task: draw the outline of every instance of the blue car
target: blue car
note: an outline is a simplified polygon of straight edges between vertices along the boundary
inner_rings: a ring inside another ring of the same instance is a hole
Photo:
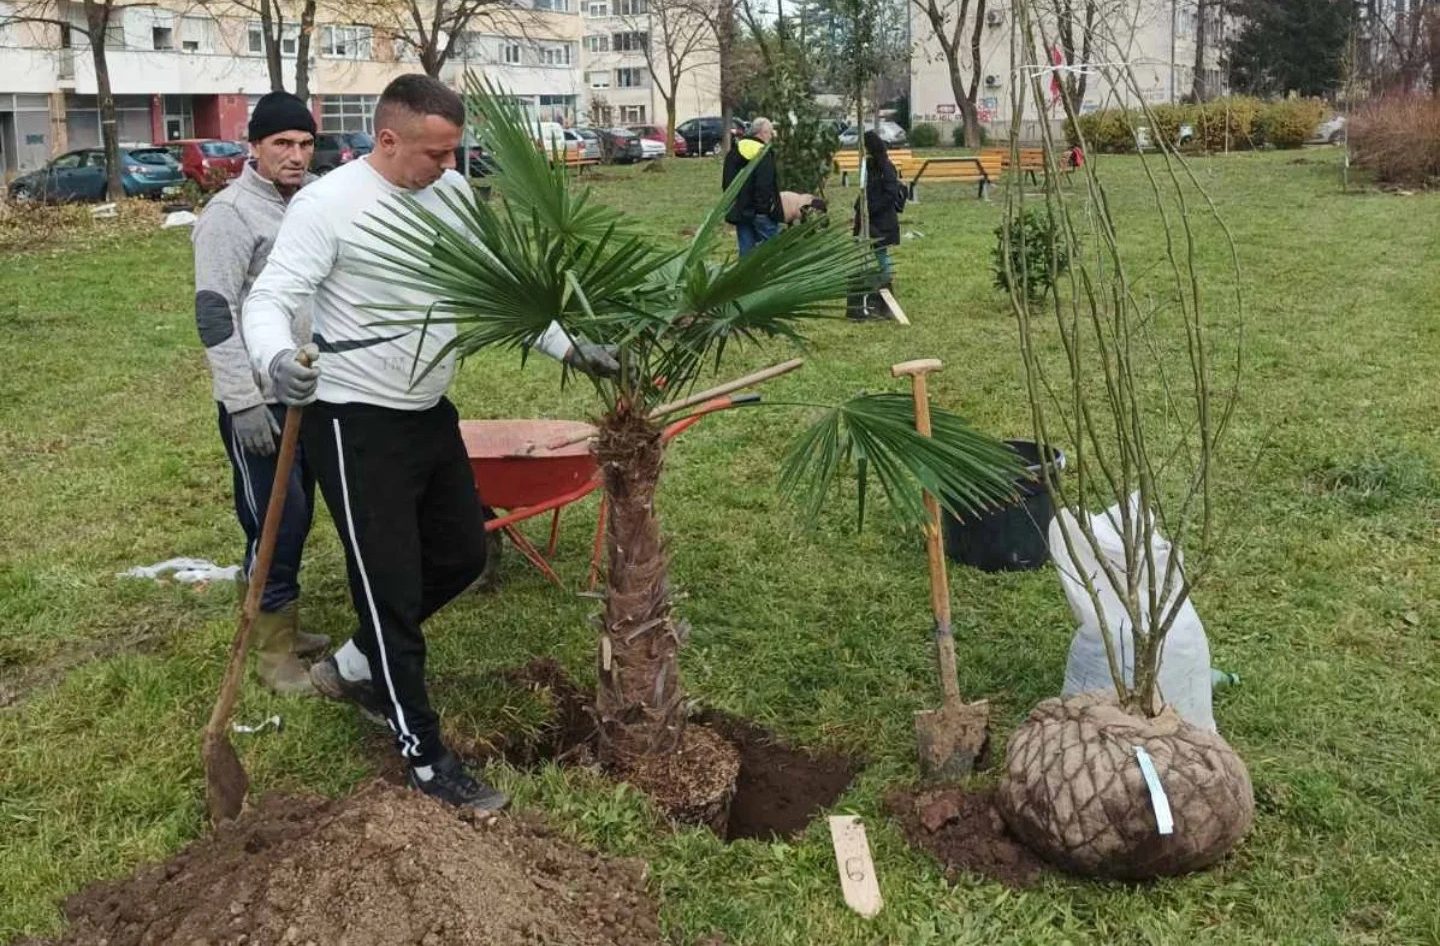
[[[99,201],[105,199],[107,180],[104,150],[92,148],[68,152],[55,158],[42,168],[13,180],[9,188],[10,198],[19,201],[34,200],[47,203],[59,203],[75,201]],[[157,198],[178,193],[185,179],[180,166],[163,147],[135,147],[120,149],[121,179],[126,196]]]

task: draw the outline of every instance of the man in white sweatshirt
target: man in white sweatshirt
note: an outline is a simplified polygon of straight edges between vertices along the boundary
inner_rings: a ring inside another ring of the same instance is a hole
[[[282,402],[308,405],[301,440],[344,545],[350,589],[360,627],[335,656],[311,667],[311,680],[323,695],[354,702],[370,715],[386,719],[408,764],[412,787],[457,806],[494,810],[506,805],[505,795],[471,776],[444,744],[426,691],[424,621],[472,583],[485,566],[485,542],[481,514],[454,407],[445,395],[455,369],[453,354],[412,385],[412,366],[429,365],[456,333],[451,325],[432,325],[429,330],[373,324],[385,317],[371,306],[398,303],[422,313],[432,300],[365,274],[361,247],[383,245],[360,227],[387,214],[386,201],[405,193],[439,216],[452,214],[438,192],[447,187],[468,195],[468,184],[453,170],[466,116],[459,96],[436,79],[414,73],[393,80],[376,103],[374,151],[303,188],[292,200],[265,268],[246,299],[242,321],[253,365],[270,376]],[[570,339],[554,324],[537,346],[582,371],[614,372],[616,362],[601,347]],[[290,331],[292,320],[312,298],[316,364],[300,365]]]

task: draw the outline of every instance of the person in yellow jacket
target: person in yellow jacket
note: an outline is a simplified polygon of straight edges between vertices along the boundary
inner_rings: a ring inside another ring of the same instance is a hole
[[[738,174],[753,161],[758,161],[725,217],[736,229],[739,256],[744,257],[761,243],[777,234],[785,216],[780,196],[775,156],[765,148],[774,136],[773,123],[767,118],[756,118],[751,123],[748,135],[734,141],[724,163],[722,175],[722,191],[728,188]]]

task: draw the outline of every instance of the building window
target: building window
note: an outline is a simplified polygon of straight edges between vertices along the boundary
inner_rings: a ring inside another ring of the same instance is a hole
[[[592,53],[601,53],[610,51],[610,36],[606,34],[604,35],[593,35],[587,36],[585,41],[587,50]]]
[[[373,114],[379,96],[369,95],[327,95],[323,97],[321,120],[321,130],[327,132],[373,132]]]
[[[628,16],[643,15],[648,13],[648,0],[615,0],[615,14],[623,16]]]
[[[548,45],[540,47],[540,60],[543,65],[552,66],[567,66],[571,64],[573,58],[570,44],[563,44],[559,45]]]
[[[592,71],[587,74],[588,84],[591,89],[606,89],[610,88],[610,75],[608,71]]]
[[[215,49],[215,29],[216,23],[212,18],[201,16],[186,16],[181,19],[181,34],[180,45],[183,50],[192,52],[213,53]]]
[[[174,42],[173,29],[168,27],[157,27],[152,27],[152,45],[154,50],[171,50],[175,49]]]
[[[639,68],[620,68],[615,70],[615,85],[619,88],[643,88],[643,70]]]
[[[563,124],[573,124],[576,115],[577,95],[542,95],[538,96],[537,113],[540,120],[559,122]]]
[[[284,26],[280,40],[280,52],[283,57],[295,57],[298,49],[299,26]],[[248,49],[251,54],[258,55],[265,55],[265,47],[263,26],[259,23],[250,23],[248,29]]]
[[[534,10],[557,12],[570,12],[570,0],[534,0]]]
[[[604,17],[609,15],[609,5],[608,0],[588,0],[585,6],[586,15],[592,17]]]
[[[628,52],[645,51],[648,47],[648,33],[641,31],[632,31],[613,34],[612,41],[612,48],[619,52]]]
[[[322,29],[321,40],[321,54],[326,57],[356,60],[367,60],[372,58],[371,47],[371,28],[367,26],[327,26]]]
[[[503,62],[507,64],[518,65],[522,63],[522,48],[520,44],[507,42],[503,44],[502,53]]]
[[[620,124],[642,124],[646,122],[646,107],[643,105],[622,105],[619,107],[620,113]]]

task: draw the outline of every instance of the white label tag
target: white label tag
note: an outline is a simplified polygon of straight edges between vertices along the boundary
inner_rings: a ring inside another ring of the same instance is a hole
[[[1159,835],[1171,835],[1174,831],[1173,815],[1165,791],[1149,754],[1142,746],[1133,746],[1140,768],[1149,790],[1158,828]]]

